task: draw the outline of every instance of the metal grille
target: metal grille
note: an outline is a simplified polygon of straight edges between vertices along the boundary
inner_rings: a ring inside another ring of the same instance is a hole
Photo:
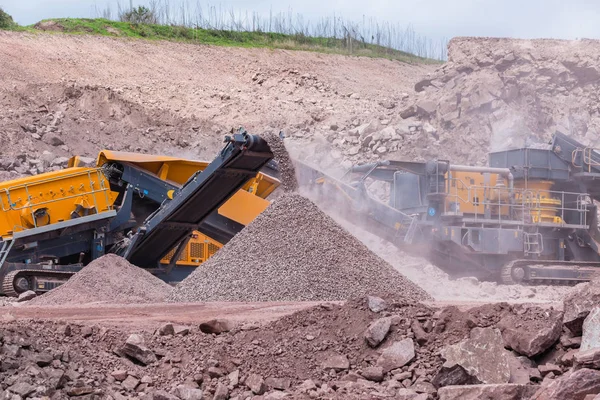
[[[219,249],[219,247],[211,243],[209,243],[208,246],[208,251],[209,257],[210,257],[216,253]]]
[[[187,260],[188,255],[187,252],[187,248],[181,252],[178,262],[179,261],[183,261]],[[176,250],[177,249],[172,249],[165,257],[166,260],[170,261],[172,258]]]
[[[204,259],[204,244],[202,243],[191,242],[190,245],[190,250],[191,258],[194,259]]]

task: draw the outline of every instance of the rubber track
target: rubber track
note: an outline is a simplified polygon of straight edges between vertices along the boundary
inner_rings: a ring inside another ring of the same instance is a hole
[[[42,271],[35,269],[23,269],[9,272],[4,278],[2,284],[2,290],[5,296],[12,297],[18,297],[19,293],[15,290],[14,283],[15,279],[19,277],[22,273],[28,277],[36,276],[53,277],[66,277],[67,279],[74,274],[74,272],[58,271]]]

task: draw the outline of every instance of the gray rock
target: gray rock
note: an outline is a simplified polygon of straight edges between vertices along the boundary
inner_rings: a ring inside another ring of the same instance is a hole
[[[19,381],[9,387],[8,388],[9,391],[18,395],[22,397],[26,397],[31,394],[36,390],[35,386],[23,381]]]
[[[364,335],[366,341],[368,345],[372,347],[376,347],[384,340],[388,333],[390,329],[391,325],[391,318],[387,317],[385,318],[381,318],[374,321],[369,325]]]
[[[424,100],[416,104],[416,108],[417,114],[423,117],[428,117],[435,113],[437,108],[437,105],[434,101]]]
[[[50,166],[55,166],[66,167],[68,164],[69,158],[65,157],[56,157],[50,162]]]
[[[595,348],[588,350],[584,351],[580,351],[575,354],[575,361],[578,367],[600,369],[600,347],[597,348]]]
[[[257,374],[251,374],[246,378],[245,382],[246,386],[255,394],[257,395],[261,395],[265,393],[266,391],[266,386],[263,377]]]
[[[395,399],[400,400],[418,400],[419,394],[413,390],[411,389],[402,388],[400,389],[399,389],[395,397]]]
[[[536,329],[531,329],[530,325],[522,322],[522,318],[518,315],[512,314],[507,315],[499,322],[497,326],[501,331],[505,347],[509,348],[520,354],[528,357],[532,357],[543,353],[559,340],[562,330],[562,313],[555,311],[549,310],[545,319],[536,321]]]
[[[288,390],[290,388],[291,384],[291,379],[289,378],[282,378],[268,377],[265,381],[266,386],[270,389],[284,390]]]
[[[129,375],[121,384],[121,386],[127,390],[132,391],[137,387],[140,382],[137,378],[131,375]]]
[[[544,385],[530,398],[533,400],[552,400],[556,399],[575,400],[584,400],[587,395],[600,393],[600,371],[585,368],[579,370],[573,371],[563,375],[545,386]]]
[[[47,133],[42,137],[43,142],[55,147],[60,146],[65,144],[64,142],[57,134],[53,133]]]
[[[217,387],[214,394],[213,400],[227,400],[229,396],[229,392],[228,387],[221,383],[218,383]],[[202,397],[197,397],[198,400],[202,399]]]
[[[510,354],[504,347],[503,339],[499,330],[490,328],[475,328],[471,330],[470,338],[454,345],[449,346],[441,351],[441,355],[445,362],[442,367],[447,370],[456,370],[454,366],[460,366],[478,383],[492,384],[509,383],[510,379],[510,368],[508,360]]]
[[[600,307],[594,307],[589,314],[585,319],[582,326],[583,335],[582,336],[580,348],[581,351],[586,351],[595,348],[600,348]]]
[[[37,296],[35,292],[30,290],[27,291],[22,293],[18,296],[18,302],[22,302],[30,300],[36,297]]]
[[[520,384],[485,384],[481,385],[449,386],[438,389],[439,400],[480,400],[484,399],[505,400],[528,400],[537,390],[536,386]]]
[[[376,382],[380,382],[383,381],[384,375],[383,368],[378,366],[371,366],[363,369],[361,373],[361,376],[370,381]]]
[[[228,375],[229,383],[234,388],[238,386],[239,382],[240,372],[239,370],[235,370]]]
[[[128,338],[125,344],[122,349],[122,352],[126,355],[140,362],[145,365],[151,364],[157,361],[156,355],[148,348],[145,346],[143,337],[138,334],[131,334]]]
[[[301,393],[306,393],[317,388],[316,385],[313,380],[309,379],[304,381],[301,384],[296,387],[296,390]]]
[[[175,325],[174,327],[174,331],[175,335],[180,336],[185,336],[189,334],[190,332],[190,327],[182,325]]]
[[[40,353],[35,356],[35,362],[38,366],[43,367],[47,366],[51,364],[53,360],[53,356],[51,354],[47,353]]]
[[[127,371],[123,370],[116,370],[112,372],[111,375],[115,380],[120,381],[124,381],[128,376],[128,375]]]
[[[377,361],[377,365],[383,368],[385,374],[386,373],[396,368],[400,368],[412,361],[415,357],[415,350],[413,341],[407,338],[393,343],[383,351]]]
[[[163,390],[158,390],[152,394],[152,399],[155,400],[181,400],[176,396],[171,394]]]
[[[230,321],[222,319],[216,319],[214,320],[208,321],[200,324],[199,328],[200,328],[201,332],[209,334],[220,334],[225,332],[229,332],[235,325]]]
[[[381,297],[373,296],[367,296],[367,305],[371,311],[375,312],[379,312],[383,311],[388,308],[387,307],[387,303]]]
[[[163,336],[174,335],[175,333],[173,324],[169,323],[166,323],[160,327],[158,331],[159,335]]]
[[[322,364],[322,368],[326,370],[333,369],[331,370],[340,371],[349,369],[350,365],[348,358],[344,355],[334,355],[327,358]]]
[[[185,400],[203,400],[203,390],[184,385],[178,385],[175,391],[175,393],[180,399]],[[222,387],[219,394],[219,388],[224,385],[219,384],[215,392],[215,399],[223,400],[227,398],[228,392],[227,388],[225,386],[225,393],[224,398],[222,394],[223,392]],[[217,393],[219,396],[218,398]]]
[[[572,332],[574,336],[582,336],[583,322],[593,308],[600,304],[600,280],[596,279],[590,282],[577,285],[564,299],[564,311],[563,322],[566,327]]]
[[[290,395],[287,393],[279,391],[274,391],[264,395],[264,400],[278,400],[282,399],[289,398]]]

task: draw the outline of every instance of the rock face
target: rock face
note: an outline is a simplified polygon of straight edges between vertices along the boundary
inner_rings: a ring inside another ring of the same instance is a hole
[[[584,368],[564,375],[558,378],[553,382],[537,391],[532,398],[534,400],[584,400],[587,395],[600,393],[600,371]]]
[[[499,322],[498,327],[501,331],[505,346],[513,350],[522,355],[532,357],[542,353],[559,340],[562,330],[562,313],[553,310],[532,312],[532,309],[528,309],[525,315],[508,314]]]
[[[594,307],[589,314],[585,319],[583,323],[582,329],[583,333],[580,348],[581,352],[595,348],[600,348],[600,307]]]
[[[526,400],[530,399],[532,395],[536,392],[537,388],[534,386],[519,384],[491,384],[487,385],[476,385],[454,386],[449,386],[438,389],[439,400]]]
[[[385,373],[397,368],[401,368],[402,367],[414,359],[415,355],[415,350],[413,341],[410,339],[405,339],[394,343],[385,349],[377,361],[377,365],[381,367]]]
[[[563,322],[566,327],[572,332],[574,336],[581,336],[583,328],[583,323],[590,312],[596,305],[600,304],[600,279],[596,279],[590,282],[577,285],[569,295],[564,300],[564,313]]]
[[[459,373],[461,371],[457,367],[461,367],[464,371],[476,381],[481,383],[492,384],[508,383],[510,380],[510,368],[508,359],[510,355],[504,348],[503,340],[499,330],[491,328],[473,328],[470,333],[470,338],[454,345],[449,346],[441,351],[442,358],[446,360],[443,366],[443,370]]]

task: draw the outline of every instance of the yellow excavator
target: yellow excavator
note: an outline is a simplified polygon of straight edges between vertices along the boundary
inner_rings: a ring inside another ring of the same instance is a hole
[[[71,276],[90,262],[108,252],[119,254],[168,282],[180,281],[211,256],[269,205],[267,198],[280,184],[270,148],[262,138],[242,130],[226,138],[226,145],[211,163],[179,158],[111,151],[100,151],[94,166],[83,166],[79,157],[70,158],[68,168],[0,183],[0,294],[15,296],[27,290],[45,292],[63,283]]]

